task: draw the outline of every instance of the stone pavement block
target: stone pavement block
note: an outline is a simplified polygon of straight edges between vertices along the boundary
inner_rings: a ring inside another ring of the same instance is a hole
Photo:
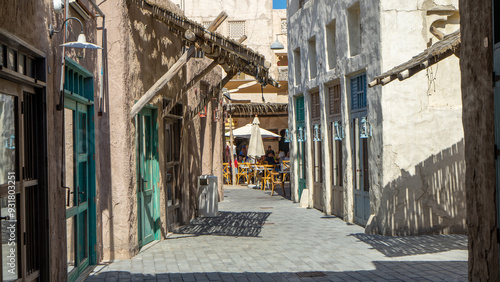
[[[92,274],[87,281],[106,278],[115,279],[115,272],[129,272],[142,274],[144,278],[154,277],[159,280],[157,273],[168,273],[170,281],[196,280],[196,274],[201,273],[200,280],[221,281],[258,280],[267,281],[322,281],[326,279],[334,281],[367,281],[427,279],[437,278],[442,280],[451,279],[460,281],[467,280],[467,243],[465,235],[445,235],[404,237],[388,237],[364,234],[364,229],[356,225],[349,225],[337,218],[324,219],[324,214],[314,209],[301,209],[295,204],[278,196],[271,197],[263,191],[245,188],[239,189],[226,189],[227,198],[218,205],[223,220],[208,227],[219,232],[231,232],[230,236],[190,234],[175,234],[156,244],[154,248],[147,249],[130,260],[121,260],[102,267],[101,271]],[[295,272],[325,272],[325,277],[306,278],[300,279]],[[435,251],[432,246],[439,246],[440,253]]]

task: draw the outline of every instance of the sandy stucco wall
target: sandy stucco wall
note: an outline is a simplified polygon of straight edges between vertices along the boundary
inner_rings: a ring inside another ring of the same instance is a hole
[[[367,231],[390,235],[404,235],[428,233],[463,233],[465,229],[465,195],[464,178],[465,174],[464,149],[461,108],[459,58],[452,56],[402,82],[396,81],[382,87],[381,108],[371,108],[382,113],[375,123],[383,125],[383,131],[377,126],[373,127],[374,135],[383,139],[383,166],[380,171],[370,169],[370,174],[381,174],[380,178],[372,178],[371,193],[371,209],[375,217]],[[386,71],[420,53],[430,44],[437,41],[428,30],[432,24],[447,34],[458,29],[458,1],[441,1],[440,6],[428,2],[421,5],[386,0],[381,2],[381,48],[383,71]],[[441,8],[438,16],[428,10]],[[398,42],[398,44],[383,44],[386,42]],[[445,7],[450,12],[442,12]]]
[[[201,175],[213,175],[218,176],[219,186],[219,199],[223,200],[222,179],[222,124],[223,120],[221,117],[218,122],[214,122],[214,111],[215,107],[221,108],[219,102],[222,94],[218,91],[215,95],[216,98],[206,104],[206,117],[195,116],[189,124],[184,124],[183,136],[182,137],[184,141],[182,150],[185,160],[182,164],[184,168],[184,181],[182,189],[183,193],[183,204],[182,223],[185,224],[196,214],[193,208],[197,208],[198,184],[198,177]],[[222,80],[222,69],[218,66],[212,71],[203,77],[203,79],[189,90],[184,97],[185,113],[190,113],[200,102],[205,95],[204,91],[210,91]],[[187,66],[186,84],[213,61],[209,59],[191,59]],[[222,116],[222,112],[219,112],[219,116]]]
[[[47,189],[48,200],[47,204],[48,210],[48,248],[50,255],[47,264],[49,268],[48,278],[52,281],[65,281],[67,274],[66,237],[66,219],[65,215],[66,203],[66,191],[61,186],[61,175],[63,160],[62,154],[63,138],[62,111],[57,111],[56,106],[59,102],[59,87],[61,71],[61,64],[62,48],[58,46],[62,43],[64,36],[60,33],[49,39],[47,28],[50,23],[57,29],[62,28],[63,15],[54,13],[52,1],[47,0],[39,1],[19,0],[1,4],[0,15],[0,28],[16,36],[45,53],[46,63],[46,108],[47,158]],[[96,51],[91,51],[78,52],[79,58],[74,50],[68,50],[66,55],[79,63],[97,77],[96,62]],[[95,23],[88,21],[84,23],[87,40],[91,42],[96,42],[96,34]],[[74,41],[80,32],[80,26],[68,21],[69,31],[69,41]],[[94,90],[99,88],[99,81],[94,79]],[[77,16],[72,11],[71,16]]]
[[[98,190],[98,224],[102,242],[99,247],[103,255],[102,259],[107,260],[129,258],[138,252],[137,215],[135,133],[135,124],[130,115],[130,110],[134,103],[167,71],[169,66],[173,65],[180,55],[181,47],[176,37],[171,34],[163,23],[155,20],[149,15],[141,11],[139,7],[128,4],[124,1],[103,2],[102,9],[106,14],[108,34],[109,90],[106,111],[100,119],[99,130],[102,153],[99,157],[103,170],[100,176],[101,180]],[[168,84],[151,103],[155,103],[163,96],[173,96],[182,83],[183,71],[178,76]],[[159,194],[164,194],[162,185]]]

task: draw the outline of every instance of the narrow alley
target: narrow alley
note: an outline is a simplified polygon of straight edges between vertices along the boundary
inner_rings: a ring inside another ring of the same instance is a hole
[[[311,281],[467,281],[467,239],[465,235],[444,235],[393,237],[365,234],[362,227],[347,223],[334,216],[327,216],[315,209],[305,209],[281,196],[271,196],[269,191],[250,189],[245,186],[225,186],[225,200],[219,203],[220,216],[216,218],[195,218],[190,225],[181,227],[163,241],[155,241],[133,259],[115,261],[110,264],[100,263],[86,281]]]

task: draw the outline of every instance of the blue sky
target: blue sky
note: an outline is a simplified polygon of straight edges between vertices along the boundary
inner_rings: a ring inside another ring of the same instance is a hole
[[[273,0],[273,9],[286,9],[286,0]]]

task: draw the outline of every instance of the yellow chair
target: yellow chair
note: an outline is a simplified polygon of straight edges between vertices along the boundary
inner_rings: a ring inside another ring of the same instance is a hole
[[[224,184],[231,184],[231,176],[229,163],[223,163],[223,178]]]
[[[242,163],[238,165],[238,170],[236,184],[239,184],[240,178],[243,178],[245,181],[245,183],[248,183],[249,175],[249,168],[250,168],[248,163]]]
[[[262,179],[262,185],[261,190],[264,190],[268,183],[270,183],[272,179],[271,174],[271,172],[273,172],[275,168],[275,165],[263,165],[264,169],[264,171]]]
[[[284,182],[288,175],[288,179],[290,176],[290,160],[283,160],[281,164],[281,169],[280,173],[284,174],[282,176],[283,182]]]
[[[279,179],[280,173],[272,171],[271,174],[271,185],[272,187],[271,192],[271,196],[275,195],[274,194],[275,187],[276,185],[280,185],[282,189],[283,193],[283,194],[286,198],[286,194],[284,186],[284,178],[280,179],[280,177]]]

